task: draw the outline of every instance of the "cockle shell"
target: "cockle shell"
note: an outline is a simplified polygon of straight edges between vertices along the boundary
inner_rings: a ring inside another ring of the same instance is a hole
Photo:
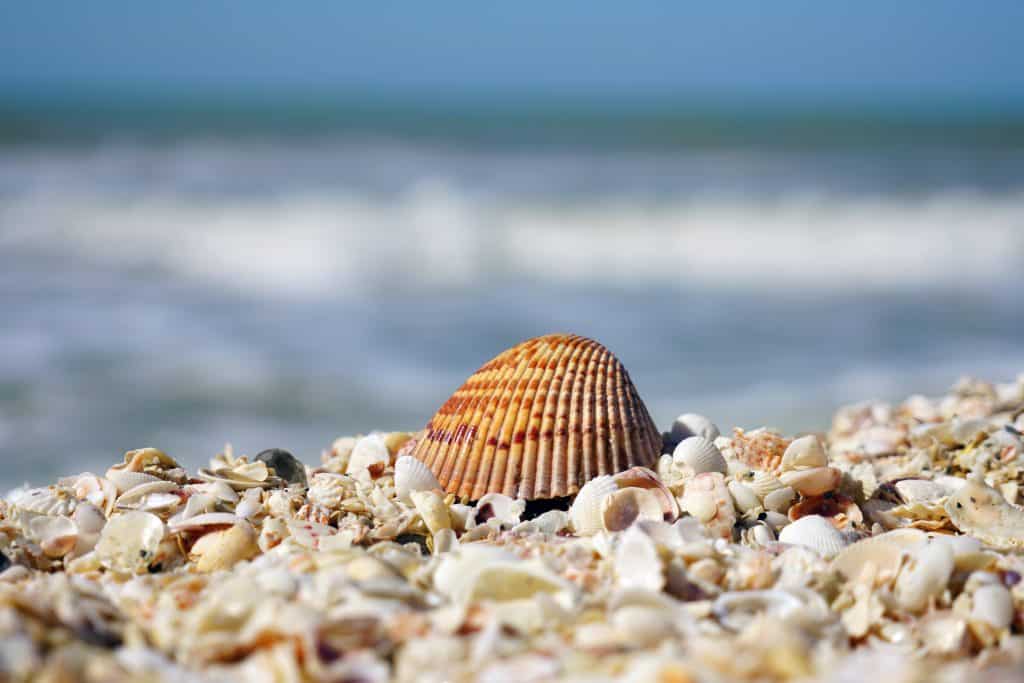
[[[779,542],[803,546],[813,549],[825,558],[832,558],[847,545],[841,533],[825,518],[818,515],[809,515],[799,519],[784,527],[779,534]]]
[[[688,438],[698,436],[712,442],[721,435],[717,426],[707,417],[693,413],[686,413],[677,417],[674,421],[671,428],[670,437],[673,442],[679,443]]]
[[[598,342],[576,335],[556,334],[530,339],[498,355],[473,374],[435,414],[410,452],[429,466],[447,491],[472,501],[492,491],[518,498],[533,499],[570,496],[595,476],[618,472],[634,466],[652,466],[660,453],[661,437],[622,364]]]
[[[727,473],[727,463],[721,452],[713,442],[701,436],[693,436],[685,439],[678,444],[673,452],[673,462],[677,465],[686,465],[697,474],[708,472],[718,472],[723,474]]]
[[[410,492],[416,491],[440,489],[441,485],[428,466],[421,461],[409,455],[403,455],[398,457],[395,465],[394,478],[396,494],[399,499],[411,504]]]

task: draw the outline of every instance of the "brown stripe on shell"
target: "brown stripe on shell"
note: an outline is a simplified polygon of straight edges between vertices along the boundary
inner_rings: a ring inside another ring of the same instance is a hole
[[[411,452],[429,466],[446,490],[466,499],[477,499],[490,491],[530,499],[568,496],[576,492],[588,479],[638,466],[652,466],[657,457],[662,439],[621,363],[609,351],[595,341],[576,335],[557,334],[531,339],[498,355],[473,374],[438,411]]]

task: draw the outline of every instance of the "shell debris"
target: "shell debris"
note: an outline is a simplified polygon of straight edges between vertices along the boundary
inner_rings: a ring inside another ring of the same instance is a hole
[[[359,680],[363,681],[610,680],[746,681],[855,680],[866,671],[889,672],[903,680],[1016,680],[1024,676],[1024,515],[1020,493],[1024,484],[1024,377],[1007,386],[962,380],[943,398],[916,396],[901,404],[864,403],[839,409],[827,434],[785,435],[767,427],[721,434],[710,420],[689,412],[659,435],[621,366],[603,347],[581,337],[561,335],[529,341],[485,365],[434,418],[426,433],[374,432],[335,440],[316,463],[270,448],[251,459],[226,449],[193,473],[156,447],[131,450],[100,474],[86,472],[43,486],[11,491],[0,505],[0,678],[14,680]]]

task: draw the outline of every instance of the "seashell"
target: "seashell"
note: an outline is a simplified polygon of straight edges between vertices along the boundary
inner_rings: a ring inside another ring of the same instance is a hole
[[[205,527],[232,526],[238,522],[240,518],[233,513],[219,512],[209,512],[186,518],[172,517],[168,522],[168,527],[171,533],[174,534],[190,530],[198,530]]]
[[[825,518],[818,515],[808,515],[799,519],[784,527],[779,533],[778,540],[783,543],[802,546],[812,549],[827,559],[835,556],[845,547],[846,543],[841,533]]]
[[[159,449],[151,447],[131,450],[125,453],[123,466],[128,470],[140,472],[147,467],[162,469],[173,469],[179,467],[178,463],[172,458]]]
[[[661,450],[661,437],[622,364],[598,342],[575,335],[555,334],[529,340],[509,349],[485,364],[458,389],[427,425],[412,454],[427,464],[447,491],[472,501],[492,491],[518,498],[533,499],[571,496],[592,478],[638,466],[653,466]]]
[[[761,470],[748,470],[743,477],[743,481],[753,490],[756,495],[764,501],[769,494],[785,487],[785,486],[773,472]]]
[[[463,604],[480,600],[492,600],[498,602],[531,598],[540,593],[562,593],[570,596],[575,592],[570,584],[537,560],[522,561],[501,548],[472,544],[463,544],[442,557],[433,578],[435,589],[456,603]]]
[[[837,489],[843,476],[840,470],[830,467],[814,467],[814,468],[784,471],[780,476],[780,480],[784,485],[792,488],[803,496],[817,496]]]
[[[741,631],[753,616],[764,613],[780,619],[788,619],[805,610],[805,604],[800,598],[786,590],[777,589],[734,591],[722,593],[713,603],[712,612],[722,625],[731,630]]]
[[[972,595],[971,620],[988,623],[998,630],[1009,628],[1015,618],[1015,608],[1012,594],[1004,586],[997,584],[988,584],[977,588]]]
[[[451,520],[448,509],[440,495],[432,491],[414,491],[410,495],[417,510],[432,535],[441,530],[451,528]]]
[[[762,502],[752,489],[748,486],[738,481],[730,481],[727,486],[729,491],[733,498],[737,510],[744,514],[752,512],[756,513],[762,509]]]
[[[700,436],[693,436],[685,439],[678,444],[674,450],[672,457],[675,464],[688,466],[694,473],[715,472],[726,474],[728,470],[728,466],[722,454],[712,441]]]
[[[893,485],[902,500],[907,503],[920,502],[930,502],[951,495],[954,491],[950,487],[932,480],[918,479],[903,479],[898,481]]]
[[[526,502],[522,500],[517,500],[498,493],[490,493],[480,498],[476,505],[476,521],[480,523],[490,518],[495,518],[504,526],[510,527],[518,524],[526,506]]]
[[[439,555],[443,553],[449,552],[458,547],[459,544],[455,532],[450,529],[442,529],[433,535],[432,540],[432,551],[434,555]]]
[[[255,456],[255,460],[263,462],[274,471],[274,474],[290,484],[305,486],[307,481],[305,466],[289,452],[285,450],[275,448],[262,451]]]
[[[229,569],[240,561],[250,559],[259,553],[258,534],[250,523],[241,519],[231,527],[204,535],[193,545],[189,553],[190,559],[195,562],[196,570],[205,573]]]
[[[106,523],[106,518],[98,507],[88,502],[80,502],[71,517],[80,533],[88,535],[99,534],[102,530]]]
[[[346,470],[346,474],[353,474],[361,470],[368,470],[375,467],[386,467],[390,462],[391,457],[382,434],[370,434],[358,440],[349,458]]]
[[[18,489],[8,494],[8,501],[18,509],[37,514],[59,516],[66,516],[71,514],[78,502],[68,489],[60,487],[46,487],[48,488]]]
[[[538,532],[548,534],[556,534],[568,527],[569,523],[569,517],[567,512],[560,510],[548,510],[530,521]]]
[[[785,513],[792,505],[796,498],[796,491],[792,488],[787,486],[775,490],[766,495],[764,499],[764,505],[767,510],[781,513]]]
[[[998,491],[979,480],[972,479],[947,499],[944,507],[953,525],[962,532],[972,535],[990,546],[1001,549],[1008,549],[1024,547],[1024,511],[1008,503]]]
[[[840,551],[832,561],[832,565],[846,580],[854,580],[858,578],[868,564],[872,564],[879,573],[884,572],[894,575],[899,569],[902,558],[905,552],[905,548],[888,537],[888,533],[877,536],[866,538],[850,545]],[[921,535],[921,541],[925,541],[923,532],[912,530]]]
[[[119,494],[123,494],[132,489],[143,484],[165,481],[158,477],[144,472],[131,470],[121,468],[124,466],[117,466],[109,469],[104,477],[115,485]]]
[[[442,488],[431,470],[421,461],[409,455],[401,455],[396,461],[394,471],[394,479],[397,498],[411,504],[409,494],[413,491],[433,490]]]
[[[46,556],[52,558],[61,558],[75,548],[77,542],[78,530],[74,522],[66,517],[40,515],[33,518],[29,521],[28,528],[29,535],[37,541]]]
[[[786,448],[782,456],[781,467],[782,472],[799,469],[827,467],[828,463],[827,457],[817,436],[810,434],[794,439]]]
[[[630,646],[642,648],[653,647],[666,638],[672,638],[675,634],[674,620],[672,613],[661,607],[634,605],[627,605],[614,611],[609,621],[617,633],[620,641]]]
[[[630,527],[634,521],[644,519],[662,521],[664,513],[661,505],[656,495],[649,490],[635,487],[628,487],[613,492],[604,498],[601,505],[602,525],[606,531],[621,531]]]
[[[688,482],[680,502],[681,508],[700,521],[713,537],[731,538],[732,528],[736,521],[735,507],[722,474],[715,472],[698,474]]]
[[[686,413],[677,417],[673,422],[670,433],[670,437],[673,443],[679,443],[691,437],[701,437],[712,442],[721,435],[717,426],[708,417],[693,413]]]
[[[613,476],[614,481],[621,488],[633,487],[648,490],[655,495],[662,507],[664,521],[673,521],[680,516],[679,506],[675,496],[669,488],[665,486],[655,472],[647,468],[638,466],[630,468]]]
[[[614,551],[614,567],[617,586],[626,589],[642,589],[658,593],[665,585],[665,576],[658,549],[650,537],[636,525],[628,529],[619,539]]]
[[[603,529],[602,513],[602,503],[605,497],[618,490],[619,486],[611,475],[601,475],[589,481],[581,488],[569,510],[569,515],[572,527],[577,535],[591,535],[597,533]]]
[[[158,551],[165,534],[165,527],[160,518],[150,513],[141,511],[131,511],[112,517],[105,525],[95,549],[96,556],[102,565],[111,570],[129,573],[142,573],[159,561]]]
[[[927,607],[929,601],[944,591],[955,568],[953,551],[949,545],[942,543],[926,543],[915,548],[910,554],[910,559],[901,571],[896,581],[894,593],[897,603],[904,609],[918,613]]]
[[[116,505],[123,508],[128,506],[151,494],[164,493],[175,491],[180,487],[173,482],[157,479],[154,481],[148,481],[135,486],[127,490],[118,497],[116,501]]]

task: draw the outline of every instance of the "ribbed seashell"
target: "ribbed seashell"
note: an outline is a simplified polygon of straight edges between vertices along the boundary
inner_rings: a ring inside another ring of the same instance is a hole
[[[926,607],[930,599],[940,594],[947,586],[955,567],[953,551],[949,545],[942,543],[927,543],[916,547],[911,554],[909,562],[904,566],[896,580],[894,595],[900,607],[918,613]]]
[[[9,502],[17,508],[24,511],[43,515],[68,516],[75,508],[77,501],[70,489],[52,486],[47,488],[17,489],[8,496]]]
[[[842,477],[842,472],[836,468],[828,467],[813,467],[813,468],[784,471],[780,476],[780,480],[785,486],[789,486],[802,495],[807,496],[818,496],[838,488]]]
[[[158,482],[164,481],[158,477],[144,472],[125,469],[120,466],[109,468],[104,477],[116,486],[118,493],[122,495],[128,491],[143,484]]]
[[[396,494],[399,499],[411,504],[410,493],[414,491],[441,489],[441,485],[430,469],[421,461],[410,455],[401,455],[396,462],[394,472],[394,478]]]
[[[757,496],[763,500],[772,492],[785,487],[776,474],[770,471],[758,470],[749,470],[743,477],[743,481],[752,489]]]
[[[612,476],[619,488],[633,487],[648,490],[656,496],[662,508],[663,520],[671,522],[678,518],[680,514],[680,510],[677,499],[670,489],[664,484],[655,472],[645,467],[636,466]]]
[[[691,436],[680,442],[673,451],[673,462],[677,465],[686,465],[697,474],[708,472],[718,472],[723,474],[727,473],[728,466],[721,452],[713,442],[701,436]]]
[[[661,437],[623,366],[609,351],[595,341],[575,335],[557,334],[530,339],[498,355],[473,374],[435,414],[411,453],[429,466],[447,491],[472,501],[492,491],[523,499],[562,497],[575,493],[592,478],[638,466],[652,466],[660,453]]]
[[[632,487],[627,487],[614,492],[604,498],[601,505],[602,525],[605,530],[611,532],[624,530],[631,526],[634,522],[642,519],[663,521],[663,509],[656,495],[647,489]]]
[[[786,526],[780,531],[778,540],[783,543],[804,546],[814,550],[827,559],[836,556],[847,544],[843,536],[826,518],[816,515],[808,515],[797,520]]]
[[[611,475],[601,475],[587,482],[576,496],[569,510],[569,515],[573,530],[579,535],[589,535],[597,533],[603,529],[601,506],[605,497],[618,490],[619,486]]]
[[[827,457],[817,436],[810,434],[794,439],[784,451],[781,463],[781,469],[785,471],[797,469],[826,467],[828,463]]]
[[[688,438],[696,436],[702,437],[712,442],[721,435],[717,426],[707,417],[694,413],[686,413],[679,416],[673,421],[670,433],[671,440],[675,443],[679,443]]]
[[[1008,549],[1024,547],[1024,511],[1008,503],[1000,492],[977,479],[971,479],[945,501],[945,508],[950,520],[957,529],[973,536],[991,546],[1001,549]]]

